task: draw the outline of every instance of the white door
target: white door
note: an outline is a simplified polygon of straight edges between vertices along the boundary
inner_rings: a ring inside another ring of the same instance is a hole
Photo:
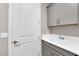
[[[40,26],[41,19],[40,16],[40,12],[41,8],[40,10],[40,4],[32,3],[12,3],[14,4],[9,4],[9,32],[8,30],[9,34],[9,55],[19,55],[17,56],[22,55],[26,55],[24,56],[30,55],[28,56],[33,55],[40,55],[41,53],[41,49],[39,48],[41,48],[40,44],[41,46],[40,34],[40,30],[41,26],[40,28],[41,24]]]

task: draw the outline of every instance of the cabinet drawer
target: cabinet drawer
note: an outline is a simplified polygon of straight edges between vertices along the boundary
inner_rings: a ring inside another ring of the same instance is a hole
[[[76,54],[70,52],[61,48],[54,45],[47,42],[43,41],[43,45],[44,44],[54,50],[61,54],[61,55],[66,56],[76,56]]]

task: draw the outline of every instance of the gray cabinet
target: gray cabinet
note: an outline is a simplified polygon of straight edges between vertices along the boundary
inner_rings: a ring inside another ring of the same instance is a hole
[[[63,56],[49,47],[43,44],[42,49],[42,55],[45,56]]]
[[[45,56],[77,56],[77,55],[68,51],[58,47],[47,42],[43,41],[42,42],[42,55]]]
[[[48,26],[52,26],[63,25],[76,24],[78,24],[78,20],[79,22],[78,17],[78,4],[74,3],[57,3],[50,5],[47,10],[48,10]]]
[[[57,10],[58,10],[58,8],[57,4],[54,4],[50,5],[47,9],[47,14],[48,18],[47,16],[48,20],[48,26],[56,26],[57,24],[57,22],[59,18],[58,19],[58,14],[59,14]]]

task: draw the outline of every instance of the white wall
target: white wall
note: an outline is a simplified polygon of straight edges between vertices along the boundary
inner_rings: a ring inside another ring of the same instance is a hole
[[[9,8],[8,3],[0,3],[0,33],[4,33],[8,32],[8,6]],[[0,56],[3,55],[8,55],[8,39],[6,38],[2,39],[0,36]]]
[[[0,3],[0,32],[8,32],[8,3]]]

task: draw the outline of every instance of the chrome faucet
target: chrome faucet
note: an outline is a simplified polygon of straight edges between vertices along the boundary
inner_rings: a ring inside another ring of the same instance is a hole
[[[62,35],[59,35],[59,39],[60,39],[64,40],[64,36],[63,38]]]

